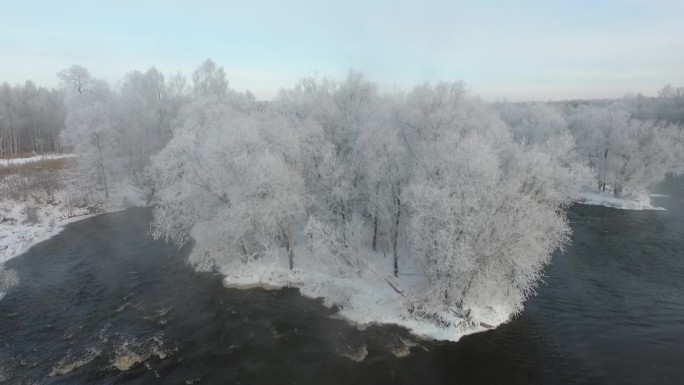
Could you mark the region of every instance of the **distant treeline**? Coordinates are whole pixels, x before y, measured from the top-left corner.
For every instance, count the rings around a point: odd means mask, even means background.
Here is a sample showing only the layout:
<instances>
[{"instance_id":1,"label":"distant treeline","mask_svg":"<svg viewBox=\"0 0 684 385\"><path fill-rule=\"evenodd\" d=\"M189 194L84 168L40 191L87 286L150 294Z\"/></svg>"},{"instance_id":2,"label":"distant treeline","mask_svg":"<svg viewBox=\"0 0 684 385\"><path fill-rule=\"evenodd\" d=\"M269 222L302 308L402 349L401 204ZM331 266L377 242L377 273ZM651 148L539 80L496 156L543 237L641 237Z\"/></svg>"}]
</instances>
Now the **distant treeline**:
<instances>
[{"instance_id":1,"label":"distant treeline","mask_svg":"<svg viewBox=\"0 0 684 385\"><path fill-rule=\"evenodd\" d=\"M581 105L591 105L599 107L603 107L612 106L618 104L630 112L632 118L643 120L652 120L679 124L684 123L684 87L675 87L668 83L659 90L657 96L646 96L640 92L636 94L632 93L628 93L622 99L596 99L586 100L582 99L558 101L548 103L556 107L568 106L577 107Z\"/></svg>"},{"instance_id":2,"label":"distant treeline","mask_svg":"<svg viewBox=\"0 0 684 385\"><path fill-rule=\"evenodd\" d=\"M60 133L64 130L67 113L64 101L68 85L64 83L59 89L38 87L30 79L22 85L18 84L13 86L6 82L0 86L0 158L25 153L57 152L63 149L64 141L60 141ZM132 71L126 76L118 93L123 97L133 97L131 103L135 104L142 95L146 103L154 102L166 105L158 110L160 121L165 119L164 109L178 110L182 104L188 103L195 92L184 75L179 73L166 77L153 67L146 72ZM659 91L657 96L646 96L641 93L625 95L622 99L570 100L549 103L557 107L568 106L576 107L580 105L606 106L620 104L636 119L662 121L673 123L684 123L684 87L677 87L667 84ZM146 141L153 141L148 137Z\"/></svg>"},{"instance_id":3,"label":"distant treeline","mask_svg":"<svg viewBox=\"0 0 684 385\"><path fill-rule=\"evenodd\" d=\"M57 152L63 149L64 141L60 141L60 134L65 127L67 112L65 105L65 99L68 89L68 83L63 83L60 89L37 87L32 80L27 80L23 85L19 84L13 86L6 82L0 86L0 157L12 156L23 153L34 153ZM144 104L159 103L158 117L161 122L166 119L165 110L177 110L184 104L189 102L201 84L194 84L194 89L183 74L179 73L166 77L154 67L145 72L131 71L125 78L117 93L123 98L129 98L131 104L136 104L142 97ZM622 99L574 100L550 102L555 107L587 105L602 107L619 104L636 119L677 123L684 123L684 87L675 87L668 84L659 91L657 96L646 96L641 93L625 95ZM162 138L151 138L147 136L146 142L155 141ZM154 147L158 147L163 144L157 143ZM83 67L75 66L80 68L87 73ZM201 82L199 78L195 80Z\"/></svg>"},{"instance_id":4,"label":"distant treeline","mask_svg":"<svg viewBox=\"0 0 684 385\"><path fill-rule=\"evenodd\" d=\"M21 153L32 152L42 153L60 151L59 135L65 126L66 111L64 103L64 93L60 90L37 87L30 79L22 85L11 86L7 83L3 83L0 87L0 157L10 156Z\"/></svg>"}]
</instances>

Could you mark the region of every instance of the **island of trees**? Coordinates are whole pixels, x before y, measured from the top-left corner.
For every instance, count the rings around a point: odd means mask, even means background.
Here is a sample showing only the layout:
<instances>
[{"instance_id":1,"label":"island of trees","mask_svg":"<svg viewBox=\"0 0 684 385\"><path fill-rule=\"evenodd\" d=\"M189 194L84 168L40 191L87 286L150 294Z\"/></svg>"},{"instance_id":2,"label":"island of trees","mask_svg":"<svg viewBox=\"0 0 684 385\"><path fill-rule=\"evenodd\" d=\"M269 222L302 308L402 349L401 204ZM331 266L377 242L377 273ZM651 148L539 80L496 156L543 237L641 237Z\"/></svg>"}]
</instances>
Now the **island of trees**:
<instances>
[{"instance_id":1,"label":"island of trees","mask_svg":"<svg viewBox=\"0 0 684 385\"><path fill-rule=\"evenodd\" d=\"M394 322L431 337L449 339L503 323L522 310L525 299L533 292L551 255L570 241L570 229L564 210L587 191L629 199L633 194L644 193L668 174L680 174L684 166L684 88L664 87L656 98L630 94L619 100L542 103L487 103L471 94L462 82L443 82L419 85L405 92L386 92L354 70L341 79L308 76L267 102L229 88L224 70L208 59L195 70L189 82L183 74L166 76L155 69L129 72L115 89L83 68L75 65L60 72L61 90L37 89L31 82L13 88L5 84L0 91L0 151L5 154L67 150L78 154L78 179L102 200L132 189L142 193L153 207L152 236L181 246L194 241L189 260L199 270L218 270L226 275L226 285L261 284L299 287L303 294L320 297L357 322Z\"/></svg>"}]
</instances>

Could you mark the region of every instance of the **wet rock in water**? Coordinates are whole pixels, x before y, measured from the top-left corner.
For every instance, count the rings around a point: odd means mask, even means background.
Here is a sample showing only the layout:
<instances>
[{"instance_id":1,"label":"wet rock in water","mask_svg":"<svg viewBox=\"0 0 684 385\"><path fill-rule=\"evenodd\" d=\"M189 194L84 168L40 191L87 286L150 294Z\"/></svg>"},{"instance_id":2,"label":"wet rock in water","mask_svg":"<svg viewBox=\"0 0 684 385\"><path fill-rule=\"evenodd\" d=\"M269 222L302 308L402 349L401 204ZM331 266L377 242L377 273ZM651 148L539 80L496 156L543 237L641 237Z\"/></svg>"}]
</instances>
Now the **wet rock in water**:
<instances>
[{"instance_id":1,"label":"wet rock in water","mask_svg":"<svg viewBox=\"0 0 684 385\"><path fill-rule=\"evenodd\" d=\"M52 370L49 374L49 376L61 376L69 373L91 362L98 356L101 354L101 351L97 349L90 349L86 354L79 357L75 359L65 359L59 362Z\"/></svg>"},{"instance_id":2,"label":"wet rock in water","mask_svg":"<svg viewBox=\"0 0 684 385\"><path fill-rule=\"evenodd\" d=\"M345 357L356 362L360 362L364 361L368 354L368 352L366 344L364 344L360 346L360 347L343 352L341 354Z\"/></svg>"}]
</instances>

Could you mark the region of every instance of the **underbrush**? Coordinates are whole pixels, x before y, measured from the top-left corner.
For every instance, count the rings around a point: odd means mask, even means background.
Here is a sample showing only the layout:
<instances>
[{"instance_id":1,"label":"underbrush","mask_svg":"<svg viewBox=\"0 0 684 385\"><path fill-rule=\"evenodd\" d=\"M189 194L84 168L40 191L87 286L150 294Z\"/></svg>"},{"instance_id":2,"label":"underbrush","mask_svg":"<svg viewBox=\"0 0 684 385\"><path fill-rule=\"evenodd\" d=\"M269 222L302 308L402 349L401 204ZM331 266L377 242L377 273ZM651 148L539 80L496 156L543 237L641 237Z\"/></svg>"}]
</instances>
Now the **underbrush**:
<instances>
[{"instance_id":1,"label":"underbrush","mask_svg":"<svg viewBox=\"0 0 684 385\"><path fill-rule=\"evenodd\" d=\"M8 175L0 176L0 192L2 196L10 199L23 202L31 200L38 202L45 202L49 203L55 200L55 195L57 191L64 189L64 182L65 172L58 170L49 170L37 168L24 168L17 170Z\"/></svg>"},{"instance_id":2,"label":"underbrush","mask_svg":"<svg viewBox=\"0 0 684 385\"><path fill-rule=\"evenodd\" d=\"M61 170L72 167L75 161L75 160L68 158L50 158L46 159L42 159L30 162L15 164L10 164L6 166L0 165L0 178L9 176L11 175L24 174L36 171L43 171L52 172Z\"/></svg>"},{"instance_id":3,"label":"underbrush","mask_svg":"<svg viewBox=\"0 0 684 385\"><path fill-rule=\"evenodd\" d=\"M12 165L8 167L0 167L0 202L4 208L5 216L11 216L8 210L16 211L13 215L21 217L13 218L18 224L35 225L41 221L41 212L48 208L61 212L66 218L100 211L101 199L98 198L100 194L96 186L83 183L75 166L75 160L66 158L45 159L23 164ZM17 211L17 206L22 208Z\"/></svg>"}]
</instances>

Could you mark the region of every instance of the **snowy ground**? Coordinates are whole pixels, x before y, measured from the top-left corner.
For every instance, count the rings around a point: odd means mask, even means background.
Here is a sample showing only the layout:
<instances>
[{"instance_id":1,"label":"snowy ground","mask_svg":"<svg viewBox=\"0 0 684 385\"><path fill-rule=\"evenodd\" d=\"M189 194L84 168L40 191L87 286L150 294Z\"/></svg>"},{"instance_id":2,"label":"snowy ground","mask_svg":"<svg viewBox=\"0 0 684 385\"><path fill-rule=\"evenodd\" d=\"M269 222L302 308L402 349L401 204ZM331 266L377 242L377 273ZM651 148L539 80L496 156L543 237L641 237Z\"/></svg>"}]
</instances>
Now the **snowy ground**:
<instances>
[{"instance_id":1,"label":"snowy ground","mask_svg":"<svg viewBox=\"0 0 684 385\"><path fill-rule=\"evenodd\" d=\"M581 196L577 201L578 203L592 205L598 205L620 209L637 210L666 210L661 207L656 207L651 204L651 197L658 195L644 192L634 192L624 197L614 197L613 192L605 192L601 193L589 190L579 195Z\"/></svg>"},{"instance_id":2,"label":"snowy ground","mask_svg":"<svg viewBox=\"0 0 684 385\"><path fill-rule=\"evenodd\" d=\"M225 287L243 289L259 287L269 290L285 287L298 288L302 295L313 298L322 298L327 307L335 306L339 310L337 316L355 325L361 329L373 324L392 324L404 327L417 336L427 339L457 341L465 335L488 330L510 320L511 314L503 309L473 309L468 318L454 310L438 312L429 317L421 318L408 312L404 296L405 288L409 287L414 276L401 274L397 279L392 275L390 258L368 252L364 259L371 261L360 274L351 274L344 276L333 276L315 272L305 250L298 250L299 266L306 266L306 270L296 268L297 258L294 270L290 271L287 266L287 259L283 251L278 260L272 259L268 261L253 261L247 264L239 262L225 264L220 270L224 276L223 283ZM436 322L434 316L438 316L441 322Z\"/></svg>"},{"instance_id":3,"label":"snowy ground","mask_svg":"<svg viewBox=\"0 0 684 385\"><path fill-rule=\"evenodd\" d=\"M112 212L135 206L144 206L145 202L138 191L123 191L127 194L105 203L99 203L82 207L76 207L66 204L64 200L59 199L52 203L45 203L39 204L9 200L0 200L0 265L12 258L23 253L35 244L50 238L61 232L64 225L90 216L108 212ZM35 208L36 220L28 220L27 211Z\"/></svg>"},{"instance_id":4,"label":"snowy ground","mask_svg":"<svg viewBox=\"0 0 684 385\"><path fill-rule=\"evenodd\" d=\"M33 245L49 238L59 233L64 225L92 214L91 209L85 208L71 208L58 204L46 204L38 206L27 202L18 202L10 200L2 200L0 204L0 264L24 252ZM32 207L36 208L37 221L27 221L26 212Z\"/></svg>"},{"instance_id":5,"label":"snowy ground","mask_svg":"<svg viewBox=\"0 0 684 385\"><path fill-rule=\"evenodd\" d=\"M45 160L72 158L76 156L73 154L45 154L43 155L38 155L30 157L25 158L5 159L0 159L0 167L7 167L21 165L29 163Z\"/></svg>"}]
</instances>

